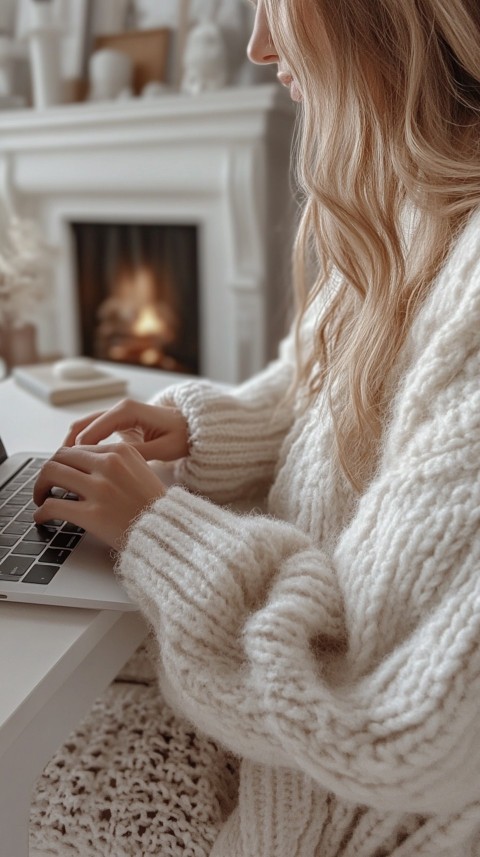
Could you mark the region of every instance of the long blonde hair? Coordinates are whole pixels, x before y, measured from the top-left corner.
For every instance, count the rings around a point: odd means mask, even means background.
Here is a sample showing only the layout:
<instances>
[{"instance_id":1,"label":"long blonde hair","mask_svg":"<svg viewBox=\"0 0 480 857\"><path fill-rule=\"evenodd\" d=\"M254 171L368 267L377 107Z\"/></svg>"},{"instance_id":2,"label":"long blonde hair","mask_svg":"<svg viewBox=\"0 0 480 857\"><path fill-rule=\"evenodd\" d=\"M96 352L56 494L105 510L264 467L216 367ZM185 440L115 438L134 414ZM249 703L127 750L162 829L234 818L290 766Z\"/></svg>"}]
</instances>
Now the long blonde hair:
<instances>
[{"instance_id":1,"label":"long blonde hair","mask_svg":"<svg viewBox=\"0 0 480 857\"><path fill-rule=\"evenodd\" d=\"M480 5L477 0L281 0L265 0L273 41L300 84L304 97L296 143L298 181L306 198L294 252L294 275L298 299L297 332L307 309L327 285L334 270L342 278L317 325L313 354L300 361L297 382L306 385L310 398L326 388L333 417L339 463L352 484L360 491L371 473L388 405L387 382L413 319L466 218L480 202ZM415 212L414 240L409 240L404 218L410 210Z\"/></svg>"}]
</instances>

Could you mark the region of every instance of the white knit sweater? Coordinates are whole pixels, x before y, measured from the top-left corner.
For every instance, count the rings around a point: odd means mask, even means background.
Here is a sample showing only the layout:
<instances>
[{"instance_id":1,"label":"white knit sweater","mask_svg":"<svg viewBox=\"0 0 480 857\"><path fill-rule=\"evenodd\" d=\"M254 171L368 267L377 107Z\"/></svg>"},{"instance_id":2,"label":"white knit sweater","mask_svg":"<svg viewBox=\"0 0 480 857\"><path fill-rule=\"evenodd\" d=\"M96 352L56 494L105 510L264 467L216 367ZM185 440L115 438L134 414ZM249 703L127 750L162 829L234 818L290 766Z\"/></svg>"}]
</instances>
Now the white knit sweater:
<instances>
[{"instance_id":1,"label":"white knit sweater","mask_svg":"<svg viewBox=\"0 0 480 857\"><path fill-rule=\"evenodd\" d=\"M242 758L238 806L220 832L211 857L465 857L473 852L473 839L480 822L480 212L471 219L416 320L402 354L391 415L375 477L358 501L332 464L332 427L320 403L302 414L282 399L292 374L293 353L288 341L279 360L232 394L204 381L171 388L161 399L180 408L189 421L192 454L178 465L177 476L186 487L174 486L133 525L118 572L157 633L162 686L169 700L199 728ZM268 492L267 512L240 513L222 505L255 492Z\"/></svg>"}]
</instances>

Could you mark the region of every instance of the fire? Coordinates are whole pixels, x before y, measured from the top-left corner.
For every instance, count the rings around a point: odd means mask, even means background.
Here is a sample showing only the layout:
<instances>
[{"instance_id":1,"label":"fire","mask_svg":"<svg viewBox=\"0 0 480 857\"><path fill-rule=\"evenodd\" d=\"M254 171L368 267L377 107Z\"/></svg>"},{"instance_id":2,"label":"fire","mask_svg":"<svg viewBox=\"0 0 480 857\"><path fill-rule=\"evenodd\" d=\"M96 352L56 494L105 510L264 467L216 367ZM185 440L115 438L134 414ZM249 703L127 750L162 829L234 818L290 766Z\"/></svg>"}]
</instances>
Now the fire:
<instances>
[{"instance_id":1,"label":"fire","mask_svg":"<svg viewBox=\"0 0 480 857\"><path fill-rule=\"evenodd\" d=\"M173 363L177 369L175 358L170 358L164 351L177 338L178 318L174 310L165 298L166 290L162 285L158 286L153 270L145 266L140 266L133 274L126 270L118 279L113 294L104 301L98 312L99 322L98 333L104 342L103 346L109 359L152 366L166 367Z\"/></svg>"},{"instance_id":2,"label":"fire","mask_svg":"<svg viewBox=\"0 0 480 857\"><path fill-rule=\"evenodd\" d=\"M136 336L157 336L163 339L168 337L169 330L168 326L154 305L147 304L140 309L136 319L132 325L132 333Z\"/></svg>"}]
</instances>

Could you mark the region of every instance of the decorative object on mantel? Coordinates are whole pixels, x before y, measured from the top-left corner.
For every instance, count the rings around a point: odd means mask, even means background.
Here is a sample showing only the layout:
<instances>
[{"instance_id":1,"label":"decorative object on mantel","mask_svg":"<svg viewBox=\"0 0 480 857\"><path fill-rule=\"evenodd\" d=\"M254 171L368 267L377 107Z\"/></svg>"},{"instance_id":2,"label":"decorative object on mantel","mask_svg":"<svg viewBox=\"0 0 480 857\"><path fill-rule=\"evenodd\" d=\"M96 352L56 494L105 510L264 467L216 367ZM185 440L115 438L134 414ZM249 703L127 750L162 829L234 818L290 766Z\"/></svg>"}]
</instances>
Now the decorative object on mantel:
<instances>
[{"instance_id":1,"label":"decorative object on mantel","mask_svg":"<svg viewBox=\"0 0 480 857\"><path fill-rule=\"evenodd\" d=\"M15 21L11 34L13 43L20 58L15 73L17 91L37 107L44 107L78 100L79 95L85 96L86 63L90 52L91 32L91 15L93 0L5 0L15 3Z\"/></svg>"},{"instance_id":2,"label":"decorative object on mantel","mask_svg":"<svg viewBox=\"0 0 480 857\"><path fill-rule=\"evenodd\" d=\"M125 83L122 89L118 91L117 95L124 94L130 83L133 95L140 95L146 85L153 83L166 84L167 60L170 34L170 30L165 28L142 31L133 31L97 37L94 42L95 52L105 50L114 51L122 54L129 63L132 70L132 77L129 83Z\"/></svg>"},{"instance_id":3,"label":"decorative object on mantel","mask_svg":"<svg viewBox=\"0 0 480 857\"><path fill-rule=\"evenodd\" d=\"M106 101L125 97L127 93L132 95L133 71L133 64L129 56L121 51L110 48L104 48L93 52L89 62L89 78L90 84L88 97L90 101Z\"/></svg>"},{"instance_id":4,"label":"decorative object on mantel","mask_svg":"<svg viewBox=\"0 0 480 857\"><path fill-rule=\"evenodd\" d=\"M226 69L227 85L242 85L276 80L272 69L248 76L245 63L246 49L251 30L253 9L242 0L187 0L132 0L136 13L136 27L142 29L165 26L170 28L174 34L174 40L169 79L176 89L180 89L182 83L185 46L189 29L207 21L214 21L221 33L226 56Z\"/></svg>"},{"instance_id":5,"label":"decorative object on mantel","mask_svg":"<svg viewBox=\"0 0 480 857\"><path fill-rule=\"evenodd\" d=\"M0 110L15 109L26 106L27 100L24 93L20 93L17 89L17 77L20 63L26 63L26 49L15 38L15 21L17 12L16 5L16 0L1 0L0 5Z\"/></svg>"},{"instance_id":6,"label":"decorative object on mantel","mask_svg":"<svg viewBox=\"0 0 480 857\"><path fill-rule=\"evenodd\" d=\"M12 38L2 34L0 30L0 109L14 109L26 106L26 100L23 96L14 94L14 75L16 62L19 57L19 51L18 47Z\"/></svg>"},{"instance_id":7,"label":"decorative object on mantel","mask_svg":"<svg viewBox=\"0 0 480 857\"><path fill-rule=\"evenodd\" d=\"M55 18L53 0L30 0L29 10L30 14L28 36L32 79L34 107L41 109L62 103L63 98L63 87L61 67L61 48L62 30Z\"/></svg>"},{"instance_id":8,"label":"decorative object on mantel","mask_svg":"<svg viewBox=\"0 0 480 857\"><path fill-rule=\"evenodd\" d=\"M226 50L221 29L215 20L220 4L220 0L212 0L210 7L206 12L204 18L190 30L186 43L183 60L183 73L181 89L184 93L195 95L201 92L221 89L226 85L228 72Z\"/></svg>"},{"instance_id":9,"label":"decorative object on mantel","mask_svg":"<svg viewBox=\"0 0 480 857\"><path fill-rule=\"evenodd\" d=\"M0 354L7 374L14 365L36 362L37 357L36 336L36 328L31 320L38 305L48 297L53 277L53 249L47 245L35 223L15 217L10 220L3 243L3 250L0 254Z\"/></svg>"}]
</instances>

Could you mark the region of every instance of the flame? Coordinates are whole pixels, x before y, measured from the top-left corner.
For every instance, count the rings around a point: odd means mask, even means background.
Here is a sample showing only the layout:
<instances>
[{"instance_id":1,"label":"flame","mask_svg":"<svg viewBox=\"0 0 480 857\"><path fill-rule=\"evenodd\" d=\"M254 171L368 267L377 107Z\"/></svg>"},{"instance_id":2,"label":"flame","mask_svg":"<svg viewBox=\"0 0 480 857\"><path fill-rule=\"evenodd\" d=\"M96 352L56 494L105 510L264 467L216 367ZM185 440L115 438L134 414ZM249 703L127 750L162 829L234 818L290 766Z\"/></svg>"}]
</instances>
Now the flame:
<instances>
[{"instance_id":1,"label":"flame","mask_svg":"<svg viewBox=\"0 0 480 857\"><path fill-rule=\"evenodd\" d=\"M154 305L147 304L140 309L137 317L132 326L132 333L137 336L148 336L155 335L164 338L168 332L168 326L157 310Z\"/></svg>"},{"instance_id":2,"label":"flame","mask_svg":"<svg viewBox=\"0 0 480 857\"><path fill-rule=\"evenodd\" d=\"M154 271L143 265L133 275L128 271L124 271L119 277L112 295L103 302L98 311L100 333L109 340L108 351L108 358L122 362L132 361L149 366L157 366L162 364L165 357L164 348L176 340L178 321L174 311L168 303L160 298L163 293L162 285L158 286Z\"/></svg>"}]
</instances>

